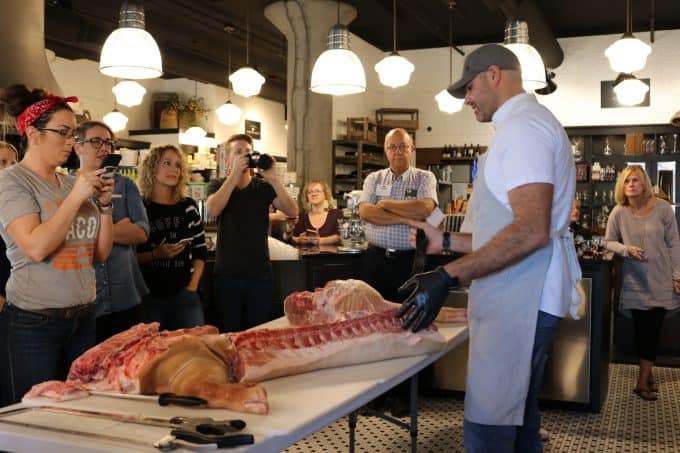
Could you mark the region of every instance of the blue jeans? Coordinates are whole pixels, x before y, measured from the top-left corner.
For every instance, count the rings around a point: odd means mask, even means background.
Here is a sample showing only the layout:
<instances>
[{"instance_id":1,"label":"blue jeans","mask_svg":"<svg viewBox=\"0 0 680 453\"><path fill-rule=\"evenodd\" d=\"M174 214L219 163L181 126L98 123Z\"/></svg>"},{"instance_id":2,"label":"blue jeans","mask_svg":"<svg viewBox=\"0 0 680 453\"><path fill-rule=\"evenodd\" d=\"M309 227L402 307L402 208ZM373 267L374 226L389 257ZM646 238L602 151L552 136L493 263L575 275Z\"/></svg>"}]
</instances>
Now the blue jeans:
<instances>
[{"instance_id":1,"label":"blue jeans","mask_svg":"<svg viewBox=\"0 0 680 453\"><path fill-rule=\"evenodd\" d=\"M561 318L544 312L539 311L532 355L530 382L525 407L523 426L501 425L483 425L464 420L464 438L465 450L470 453L497 453L510 452L529 453L542 452L543 448L539 432L541 420L538 404L538 394L541 386L544 370L548 357L548 352Z\"/></svg>"},{"instance_id":2,"label":"blue jeans","mask_svg":"<svg viewBox=\"0 0 680 453\"><path fill-rule=\"evenodd\" d=\"M72 361L95 344L95 320L94 316L71 320L50 317L22 310L6 303L0 313L0 375L0 383L2 387L3 405L19 402L25 393L35 384L49 380L65 380Z\"/></svg>"},{"instance_id":3,"label":"blue jeans","mask_svg":"<svg viewBox=\"0 0 680 453\"><path fill-rule=\"evenodd\" d=\"M219 328L221 332L235 332L247 329L271 320L273 295L273 284L271 276L258 279L238 279L215 275L214 283L217 311L221 324Z\"/></svg>"},{"instance_id":4,"label":"blue jeans","mask_svg":"<svg viewBox=\"0 0 680 453\"><path fill-rule=\"evenodd\" d=\"M175 295L164 297L157 297L146 296L143 303L144 307L144 317L147 322L160 322L160 329L171 330L175 330L185 328L190 328L206 324L200 298L197 292L192 292L183 288Z\"/></svg>"}]
</instances>

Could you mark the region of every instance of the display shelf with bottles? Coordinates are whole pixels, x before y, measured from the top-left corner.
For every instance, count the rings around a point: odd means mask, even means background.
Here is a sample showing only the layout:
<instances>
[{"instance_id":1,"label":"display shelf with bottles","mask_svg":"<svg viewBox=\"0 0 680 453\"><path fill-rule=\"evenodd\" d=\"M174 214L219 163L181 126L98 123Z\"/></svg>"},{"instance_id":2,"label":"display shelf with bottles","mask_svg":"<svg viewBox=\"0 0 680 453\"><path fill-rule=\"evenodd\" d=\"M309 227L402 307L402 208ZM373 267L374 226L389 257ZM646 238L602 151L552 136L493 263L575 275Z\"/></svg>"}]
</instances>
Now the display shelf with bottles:
<instances>
[{"instance_id":1,"label":"display shelf with bottles","mask_svg":"<svg viewBox=\"0 0 680 453\"><path fill-rule=\"evenodd\" d=\"M628 165L637 164L643 165L650 177L652 184L661 188L668 196L672 204L679 201L680 192L675 182L675 168L680 159L680 129L668 124L652 125L567 127L566 130L572 145L572 152L576 164L577 176L576 198L581 201L581 224L585 227L594 230L598 233L604 233L609 212L615 205L614 194L616 179L620 171ZM680 214L680 209L676 209L676 216Z\"/></svg>"},{"instance_id":2,"label":"display shelf with bottles","mask_svg":"<svg viewBox=\"0 0 680 453\"><path fill-rule=\"evenodd\" d=\"M333 197L338 201L338 206L344 206L343 193L362 188L364 179L370 172L387 167L387 161L384 154L383 147L377 144L361 140L334 140L332 143L332 187Z\"/></svg>"}]
</instances>

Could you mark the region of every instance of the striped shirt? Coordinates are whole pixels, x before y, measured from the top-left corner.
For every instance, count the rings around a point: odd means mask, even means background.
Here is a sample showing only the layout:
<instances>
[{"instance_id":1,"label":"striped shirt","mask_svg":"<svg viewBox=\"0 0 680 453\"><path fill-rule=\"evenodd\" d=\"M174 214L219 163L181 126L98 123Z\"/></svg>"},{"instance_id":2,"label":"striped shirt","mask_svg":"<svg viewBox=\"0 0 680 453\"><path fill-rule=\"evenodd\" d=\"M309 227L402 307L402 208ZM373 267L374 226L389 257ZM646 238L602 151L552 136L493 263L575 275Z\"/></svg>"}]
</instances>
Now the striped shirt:
<instances>
[{"instance_id":1,"label":"striped shirt","mask_svg":"<svg viewBox=\"0 0 680 453\"><path fill-rule=\"evenodd\" d=\"M369 174L365 180L359 203L367 202L374 204L384 199L401 200L431 199L437 204L436 178L432 172L412 167L408 168L405 172L398 176L394 175L390 168L383 169ZM394 225L376 225L365 221L364 225L366 238L371 245L387 249L404 250L412 249L408 239L410 226L404 224ZM388 189L390 195L386 195Z\"/></svg>"}]
</instances>

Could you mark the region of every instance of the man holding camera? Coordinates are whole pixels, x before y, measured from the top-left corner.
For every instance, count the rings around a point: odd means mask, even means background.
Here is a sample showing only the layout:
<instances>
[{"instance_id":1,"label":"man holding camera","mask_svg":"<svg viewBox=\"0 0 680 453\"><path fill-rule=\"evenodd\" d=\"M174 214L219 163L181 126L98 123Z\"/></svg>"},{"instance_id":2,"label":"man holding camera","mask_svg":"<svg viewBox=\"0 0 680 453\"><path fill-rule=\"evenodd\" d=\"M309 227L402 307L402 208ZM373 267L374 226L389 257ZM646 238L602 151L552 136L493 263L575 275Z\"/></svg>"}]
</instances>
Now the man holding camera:
<instances>
[{"instance_id":1,"label":"man holding camera","mask_svg":"<svg viewBox=\"0 0 680 453\"><path fill-rule=\"evenodd\" d=\"M214 288L220 323L219 327L221 332L233 332L246 329L270 320L273 294L272 271L268 247L269 206L272 205L289 217L297 217L298 207L276 176L273 159L269 156L253 154L253 139L245 134L235 134L228 139L226 160L227 174L226 178L212 181L208 187L207 210L209 215L217 218L218 231L214 275ZM258 168L257 176L250 168Z\"/></svg>"}]
</instances>

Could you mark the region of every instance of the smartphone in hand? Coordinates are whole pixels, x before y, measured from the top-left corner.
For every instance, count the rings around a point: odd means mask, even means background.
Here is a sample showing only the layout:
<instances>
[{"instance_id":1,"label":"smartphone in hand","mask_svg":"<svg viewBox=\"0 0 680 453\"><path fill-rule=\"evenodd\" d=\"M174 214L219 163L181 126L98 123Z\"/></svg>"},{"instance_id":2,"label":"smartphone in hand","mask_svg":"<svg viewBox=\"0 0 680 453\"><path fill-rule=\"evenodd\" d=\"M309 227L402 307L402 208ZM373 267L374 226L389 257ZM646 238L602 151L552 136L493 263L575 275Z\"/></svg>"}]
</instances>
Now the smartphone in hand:
<instances>
[{"instance_id":1,"label":"smartphone in hand","mask_svg":"<svg viewBox=\"0 0 680 453\"><path fill-rule=\"evenodd\" d=\"M118 154L111 153L106 155L100 167L107 170L99 176L103 179L109 179L113 178L114 173L120 162L122 158L122 155Z\"/></svg>"}]
</instances>

